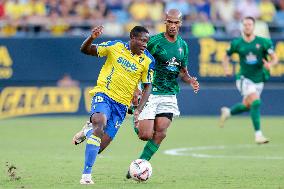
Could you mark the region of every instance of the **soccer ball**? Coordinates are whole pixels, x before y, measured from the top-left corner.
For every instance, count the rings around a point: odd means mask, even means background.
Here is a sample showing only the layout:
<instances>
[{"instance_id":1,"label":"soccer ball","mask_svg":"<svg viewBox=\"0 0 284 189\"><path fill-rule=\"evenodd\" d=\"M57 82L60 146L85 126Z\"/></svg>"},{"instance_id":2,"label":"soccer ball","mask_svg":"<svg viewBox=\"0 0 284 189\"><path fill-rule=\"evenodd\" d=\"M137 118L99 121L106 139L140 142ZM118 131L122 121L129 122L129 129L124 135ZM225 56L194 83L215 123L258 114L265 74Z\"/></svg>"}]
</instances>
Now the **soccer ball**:
<instances>
[{"instance_id":1,"label":"soccer ball","mask_svg":"<svg viewBox=\"0 0 284 189\"><path fill-rule=\"evenodd\" d=\"M152 167L150 163L146 160L142 159L137 159L133 161L132 161L129 168L129 172L132 179L138 181L145 181L149 179L151 177L152 173Z\"/></svg>"}]
</instances>

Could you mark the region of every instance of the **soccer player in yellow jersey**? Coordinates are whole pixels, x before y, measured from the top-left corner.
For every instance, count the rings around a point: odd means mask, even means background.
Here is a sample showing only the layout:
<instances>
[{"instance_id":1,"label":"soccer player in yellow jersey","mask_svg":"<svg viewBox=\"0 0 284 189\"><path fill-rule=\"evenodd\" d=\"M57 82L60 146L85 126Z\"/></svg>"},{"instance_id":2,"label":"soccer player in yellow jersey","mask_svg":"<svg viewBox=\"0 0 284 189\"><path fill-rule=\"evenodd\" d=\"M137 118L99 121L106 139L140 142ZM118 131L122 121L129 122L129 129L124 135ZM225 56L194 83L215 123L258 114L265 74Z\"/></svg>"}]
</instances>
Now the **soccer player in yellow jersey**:
<instances>
[{"instance_id":1,"label":"soccer player in yellow jersey","mask_svg":"<svg viewBox=\"0 0 284 189\"><path fill-rule=\"evenodd\" d=\"M126 43L118 40L105 42L100 44L92 44L93 40L100 36L103 30L103 26L98 26L93 29L91 34L83 43L80 50L85 54L100 57L106 56L106 61L101 70L97 81L97 85L89 92L93 96L90 114L90 120L92 129L86 130L83 133L86 137L87 141L85 153L85 160L83 173L80 182L82 184L93 184L91 173L96 157L100 150L101 142L104 145L103 150L113 140L126 115L127 109L131 102L134 91L137 89L137 85L141 80L144 85L144 89L142 98L134 114L136 122L138 121L138 117L146 102L151 91L151 87L152 77L155 61L146 48L149 37L149 32L143 26L135 26L130 33L130 41ZM82 131L75 135L75 142L82 133Z\"/></svg>"}]
</instances>

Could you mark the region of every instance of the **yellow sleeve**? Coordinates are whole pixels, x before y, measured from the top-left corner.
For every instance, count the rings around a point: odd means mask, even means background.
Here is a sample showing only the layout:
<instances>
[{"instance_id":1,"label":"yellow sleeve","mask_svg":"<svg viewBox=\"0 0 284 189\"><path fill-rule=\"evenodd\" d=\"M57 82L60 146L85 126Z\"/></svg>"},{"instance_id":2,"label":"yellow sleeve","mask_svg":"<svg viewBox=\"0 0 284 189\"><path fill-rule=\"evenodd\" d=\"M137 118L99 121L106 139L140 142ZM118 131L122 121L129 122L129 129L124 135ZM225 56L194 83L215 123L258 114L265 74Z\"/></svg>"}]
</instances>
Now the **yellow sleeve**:
<instances>
[{"instance_id":1,"label":"yellow sleeve","mask_svg":"<svg viewBox=\"0 0 284 189\"><path fill-rule=\"evenodd\" d=\"M152 62L147 66L149 67L146 67L146 70L145 68L142 74L142 78L141 79L142 83L152 83L153 76L154 70L155 62L153 59Z\"/></svg>"},{"instance_id":2,"label":"yellow sleeve","mask_svg":"<svg viewBox=\"0 0 284 189\"><path fill-rule=\"evenodd\" d=\"M99 57L107 56L110 50L111 46L115 45L115 44L120 41L116 40L114 41L109 41L101 43L96 45L97 47L97 53Z\"/></svg>"}]
</instances>

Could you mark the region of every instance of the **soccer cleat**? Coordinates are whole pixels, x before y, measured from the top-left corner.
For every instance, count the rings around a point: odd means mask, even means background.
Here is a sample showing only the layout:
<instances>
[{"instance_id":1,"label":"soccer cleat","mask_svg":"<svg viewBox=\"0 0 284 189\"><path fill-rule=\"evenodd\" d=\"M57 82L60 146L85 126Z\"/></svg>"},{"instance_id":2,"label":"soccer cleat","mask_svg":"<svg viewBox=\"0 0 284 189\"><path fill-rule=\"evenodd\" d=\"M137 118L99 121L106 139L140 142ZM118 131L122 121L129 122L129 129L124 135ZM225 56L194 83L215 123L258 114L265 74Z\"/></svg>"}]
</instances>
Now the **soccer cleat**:
<instances>
[{"instance_id":1,"label":"soccer cleat","mask_svg":"<svg viewBox=\"0 0 284 189\"><path fill-rule=\"evenodd\" d=\"M74 135L73 140L72 138L72 143L75 145L77 145L81 143L86 139L85 132L86 131L92 129L92 123L89 121L86 122L86 123L80 131Z\"/></svg>"},{"instance_id":2,"label":"soccer cleat","mask_svg":"<svg viewBox=\"0 0 284 189\"><path fill-rule=\"evenodd\" d=\"M94 184L94 183L91 178L91 175L89 174L83 174L81 180L80 179L80 184L85 185L87 185Z\"/></svg>"},{"instance_id":3,"label":"soccer cleat","mask_svg":"<svg viewBox=\"0 0 284 189\"><path fill-rule=\"evenodd\" d=\"M131 177L129 170L128 171L126 175L126 178L128 179L132 178Z\"/></svg>"},{"instance_id":4,"label":"soccer cleat","mask_svg":"<svg viewBox=\"0 0 284 189\"><path fill-rule=\"evenodd\" d=\"M255 142L258 144L265 144L269 142L269 140L263 136L256 136L255 138Z\"/></svg>"},{"instance_id":5,"label":"soccer cleat","mask_svg":"<svg viewBox=\"0 0 284 189\"><path fill-rule=\"evenodd\" d=\"M227 107L223 107L221 108L220 123L219 125L222 129L224 126L224 124L227 119L231 116L230 109Z\"/></svg>"}]
</instances>

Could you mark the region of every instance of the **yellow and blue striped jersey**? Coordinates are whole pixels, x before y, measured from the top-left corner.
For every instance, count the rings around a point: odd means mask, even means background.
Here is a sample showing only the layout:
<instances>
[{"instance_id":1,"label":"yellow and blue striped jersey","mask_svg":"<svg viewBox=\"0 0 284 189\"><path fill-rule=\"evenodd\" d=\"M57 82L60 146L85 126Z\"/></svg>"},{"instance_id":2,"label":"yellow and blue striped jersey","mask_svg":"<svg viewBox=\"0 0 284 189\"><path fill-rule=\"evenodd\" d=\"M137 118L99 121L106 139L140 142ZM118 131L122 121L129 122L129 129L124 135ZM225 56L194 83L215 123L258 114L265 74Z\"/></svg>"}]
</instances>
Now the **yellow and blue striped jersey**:
<instances>
[{"instance_id":1,"label":"yellow and blue striped jersey","mask_svg":"<svg viewBox=\"0 0 284 189\"><path fill-rule=\"evenodd\" d=\"M99 44L97 44L97 52L99 57L106 56L106 60L100 72L97 82L97 84L89 93L93 96L95 93L100 92L104 93L117 102L129 106L131 102L134 92L139 82L146 83L151 83L155 64L155 60L149 52L148 50L145 50L143 54L139 55L133 55L130 50L129 43L125 43L121 41L117 40L115 41L110 41Z\"/></svg>"}]
</instances>

